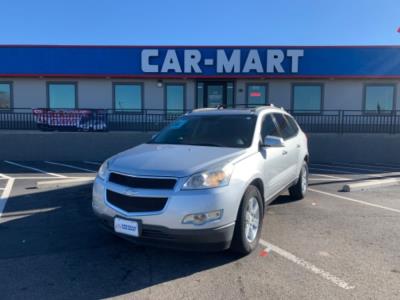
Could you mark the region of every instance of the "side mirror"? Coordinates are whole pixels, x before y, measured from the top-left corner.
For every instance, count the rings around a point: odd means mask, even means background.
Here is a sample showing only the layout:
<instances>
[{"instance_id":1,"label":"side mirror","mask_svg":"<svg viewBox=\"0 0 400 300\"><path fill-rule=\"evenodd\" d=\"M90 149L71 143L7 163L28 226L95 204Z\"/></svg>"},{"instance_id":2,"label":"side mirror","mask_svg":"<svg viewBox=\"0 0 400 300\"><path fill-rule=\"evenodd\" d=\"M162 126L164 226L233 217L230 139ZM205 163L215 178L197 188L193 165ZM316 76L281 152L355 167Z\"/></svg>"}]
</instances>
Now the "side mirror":
<instances>
[{"instance_id":1,"label":"side mirror","mask_svg":"<svg viewBox=\"0 0 400 300\"><path fill-rule=\"evenodd\" d=\"M285 146L284 141L281 137L273 136L266 136L263 141L262 146L267 147L283 147Z\"/></svg>"}]
</instances>

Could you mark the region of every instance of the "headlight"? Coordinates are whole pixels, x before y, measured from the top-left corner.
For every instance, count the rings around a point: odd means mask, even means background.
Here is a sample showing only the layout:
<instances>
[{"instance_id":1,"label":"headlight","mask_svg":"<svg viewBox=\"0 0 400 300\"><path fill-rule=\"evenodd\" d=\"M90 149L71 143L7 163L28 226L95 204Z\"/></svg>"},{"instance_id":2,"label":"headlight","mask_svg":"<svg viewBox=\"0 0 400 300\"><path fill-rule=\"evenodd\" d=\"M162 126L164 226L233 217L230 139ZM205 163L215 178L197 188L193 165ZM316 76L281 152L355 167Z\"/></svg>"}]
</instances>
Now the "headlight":
<instances>
[{"instance_id":1,"label":"headlight","mask_svg":"<svg viewBox=\"0 0 400 300\"><path fill-rule=\"evenodd\" d=\"M211 188L220 187L228 185L233 171L233 166L229 164L228 165L199 173L192 175L183 185L182 189L186 190L195 189L204 189Z\"/></svg>"},{"instance_id":2,"label":"headlight","mask_svg":"<svg viewBox=\"0 0 400 300\"><path fill-rule=\"evenodd\" d=\"M107 172L108 172L109 162L107 159L100 167L98 171L97 176L103 180L105 180Z\"/></svg>"}]
</instances>

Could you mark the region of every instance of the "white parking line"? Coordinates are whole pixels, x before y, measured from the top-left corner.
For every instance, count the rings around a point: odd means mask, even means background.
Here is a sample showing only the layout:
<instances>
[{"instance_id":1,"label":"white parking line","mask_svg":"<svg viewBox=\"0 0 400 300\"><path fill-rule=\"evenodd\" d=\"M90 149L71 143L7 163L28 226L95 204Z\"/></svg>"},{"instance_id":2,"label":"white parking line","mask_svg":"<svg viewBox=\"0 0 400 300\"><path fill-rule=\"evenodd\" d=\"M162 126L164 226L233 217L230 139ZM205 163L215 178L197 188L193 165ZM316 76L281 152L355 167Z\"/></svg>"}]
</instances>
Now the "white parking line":
<instances>
[{"instance_id":1,"label":"white parking line","mask_svg":"<svg viewBox=\"0 0 400 300\"><path fill-rule=\"evenodd\" d=\"M4 174L0 174L0 179L6 180L12 178Z\"/></svg>"},{"instance_id":2,"label":"white parking line","mask_svg":"<svg viewBox=\"0 0 400 300\"><path fill-rule=\"evenodd\" d=\"M345 169L352 170L366 171L375 172L379 172L381 173L388 172L382 169L374 169L366 168L354 167L344 166L328 164L314 164L312 165L317 165L321 166Z\"/></svg>"},{"instance_id":3,"label":"white parking line","mask_svg":"<svg viewBox=\"0 0 400 300\"><path fill-rule=\"evenodd\" d=\"M287 251L276 246L264 240L260 239L260 244L268 248L272 251L276 253L294 263L301 266L306 269L316 274L338 286L346 290L354 289L354 286L350 285L343 280L317 267L311 263L304 260Z\"/></svg>"},{"instance_id":4,"label":"white parking line","mask_svg":"<svg viewBox=\"0 0 400 300\"><path fill-rule=\"evenodd\" d=\"M334 169L332 168L317 168L310 166L309 168L310 170L327 171L333 173L337 172L340 173L351 174L355 175L358 173L347 171Z\"/></svg>"},{"instance_id":5,"label":"white parking line","mask_svg":"<svg viewBox=\"0 0 400 300\"><path fill-rule=\"evenodd\" d=\"M84 163L89 164L96 165L100 166L102 164L98 162L88 161L83 161Z\"/></svg>"},{"instance_id":6,"label":"white parking line","mask_svg":"<svg viewBox=\"0 0 400 300\"><path fill-rule=\"evenodd\" d=\"M33 167L10 161L5 160L4 162L8 164L14 165L19 167L35 171L41 173L56 177L63 178L67 178L67 176L62 175L54 173L47 172L43 170Z\"/></svg>"},{"instance_id":7,"label":"white parking line","mask_svg":"<svg viewBox=\"0 0 400 300\"><path fill-rule=\"evenodd\" d=\"M309 178L309 180L314 181L333 181L331 180L340 181L346 181L349 179L338 179L322 178Z\"/></svg>"},{"instance_id":8,"label":"white parking line","mask_svg":"<svg viewBox=\"0 0 400 300\"><path fill-rule=\"evenodd\" d=\"M400 210L398 209L388 207L364 201L351 198L348 197L335 194L314 189L313 188L309 188L308 190L314 192L322 194L329 196L338 198L344 200L350 201L368 206L369 206L386 210L398 213L400 213Z\"/></svg>"},{"instance_id":9,"label":"white parking line","mask_svg":"<svg viewBox=\"0 0 400 300\"><path fill-rule=\"evenodd\" d=\"M37 180L46 179L58 179L53 176L52 177L38 176L21 176L19 177L14 177L14 179L25 180L30 180L39 179ZM81 177L76 177L73 176L69 177L58 177L61 179L66 178L70 179L79 178Z\"/></svg>"},{"instance_id":10,"label":"white parking line","mask_svg":"<svg viewBox=\"0 0 400 300\"><path fill-rule=\"evenodd\" d=\"M343 173L355 175L362 175L365 177L363 178L359 178L364 180L373 177L381 178L384 177L389 177L400 176L400 172L396 172L376 173L361 173L347 171L343 170L339 170L331 168L317 168L311 167L308 169L313 170L318 170L327 171L332 173L336 172L339 173Z\"/></svg>"},{"instance_id":11,"label":"white parking line","mask_svg":"<svg viewBox=\"0 0 400 300\"><path fill-rule=\"evenodd\" d=\"M391 169L400 171L400 166L396 166L395 164L389 165L377 163L372 164L354 163L349 163L333 162L333 164L343 165L352 166L358 166L372 168L378 168L383 169L381 168L387 169Z\"/></svg>"},{"instance_id":12,"label":"white parking line","mask_svg":"<svg viewBox=\"0 0 400 300\"><path fill-rule=\"evenodd\" d=\"M331 179L346 180L350 180L350 178L341 177L324 174L316 173L310 173L310 175L316 176L329 178Z\"/></svg>"},{"instance_id":13,"label":"white parking line","mask_svg":"<svg viewBox=\"0 0 400 300\"><path fill-rule=\"evenodd\" d=\"M61 166L69 168L76 169L82 171L94 173L98 171L94 170L78 167L73 165L72 165L61 163L54 162L50 161L45 161L45 163L55 165Z\"/></svg>"},{"instance_id":14,"label":"white parking line","mask_svg":"<svg viewBox=\"0 0 400 300\"><path fill-rule=\"evenodd\" d=\"M9 178L5 187L1 195L0 196L0 218L1 218L7 201L11 193L12 188L14 183L14 178Z\"/></svg>"},{"instance_id":15,"label":"white parking line","mask_svg":"<svg viewBox=\"0 0 400 300\"><path fill-rule=\"evenodd\" d=\"M0 177L2 177L2 179L10 179L12 178L4 174L0 174Z\"/></svg>"}]
</instances>

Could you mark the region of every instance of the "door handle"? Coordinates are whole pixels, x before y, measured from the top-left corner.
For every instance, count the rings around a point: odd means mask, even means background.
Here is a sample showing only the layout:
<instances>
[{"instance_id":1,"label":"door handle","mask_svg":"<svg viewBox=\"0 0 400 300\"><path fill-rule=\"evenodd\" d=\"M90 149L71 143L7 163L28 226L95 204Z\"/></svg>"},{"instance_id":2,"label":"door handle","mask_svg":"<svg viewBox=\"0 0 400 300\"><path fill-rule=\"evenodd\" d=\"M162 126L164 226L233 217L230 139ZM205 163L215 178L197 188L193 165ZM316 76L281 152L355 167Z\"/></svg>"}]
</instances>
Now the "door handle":
<instances>
[{"instance_id":1,"label":"door handle","mask_svg":"<svg viewBox=\"0 0 400 300\"><path fill-rule=\"evenodd\" d=\"M299 144L297 144L297 148L300 148L302 146Z\"/></svg>"},{"instance_id":2,"label":"door handle","mask_svg":"<svg viewBox=\"0 0 400 300\"><path fill-rule=\"evenodd\" d=\"M283 150L282 153L282 155L287 155L288 152L285 150Z\"/></svg>"}]
</instances>

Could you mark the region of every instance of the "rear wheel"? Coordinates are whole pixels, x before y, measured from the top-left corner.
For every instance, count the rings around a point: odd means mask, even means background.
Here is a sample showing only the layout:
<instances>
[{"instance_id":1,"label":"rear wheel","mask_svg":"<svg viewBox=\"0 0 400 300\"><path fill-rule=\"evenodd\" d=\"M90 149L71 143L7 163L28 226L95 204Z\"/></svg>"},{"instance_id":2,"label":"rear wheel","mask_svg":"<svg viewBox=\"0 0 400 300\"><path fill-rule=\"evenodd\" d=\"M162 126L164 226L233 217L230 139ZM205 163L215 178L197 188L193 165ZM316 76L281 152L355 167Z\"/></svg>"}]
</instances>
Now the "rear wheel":
<instances>
[{"instance_id":1,"label":"rear wheel","mask_svg":"<svg viewBox=\"0 0 400 300\"><path fill-rule=\"evenodd\" d=\"M254 250L258 244L262 228L263 210L263 203L262 197L259 191L256 187L251 185L249 186L244 195L239 209L237 221L236 221L234 234L231 246L231 249L235 252L243 254L248 254Z\"/></svg>"},{"instance_id":2,"label":"rear wheel","mask_svg":"<svg viewBox=\"0 0 400 300\"><path fill-rule=\"evenodd\" d=\"M307 192L308 186L308 166L306 161L304 161L301 169L297 183L293 186L289 188L289 193L292 199L295 200L300 200L304 198Z\"/></svg>"}]
</instances>

